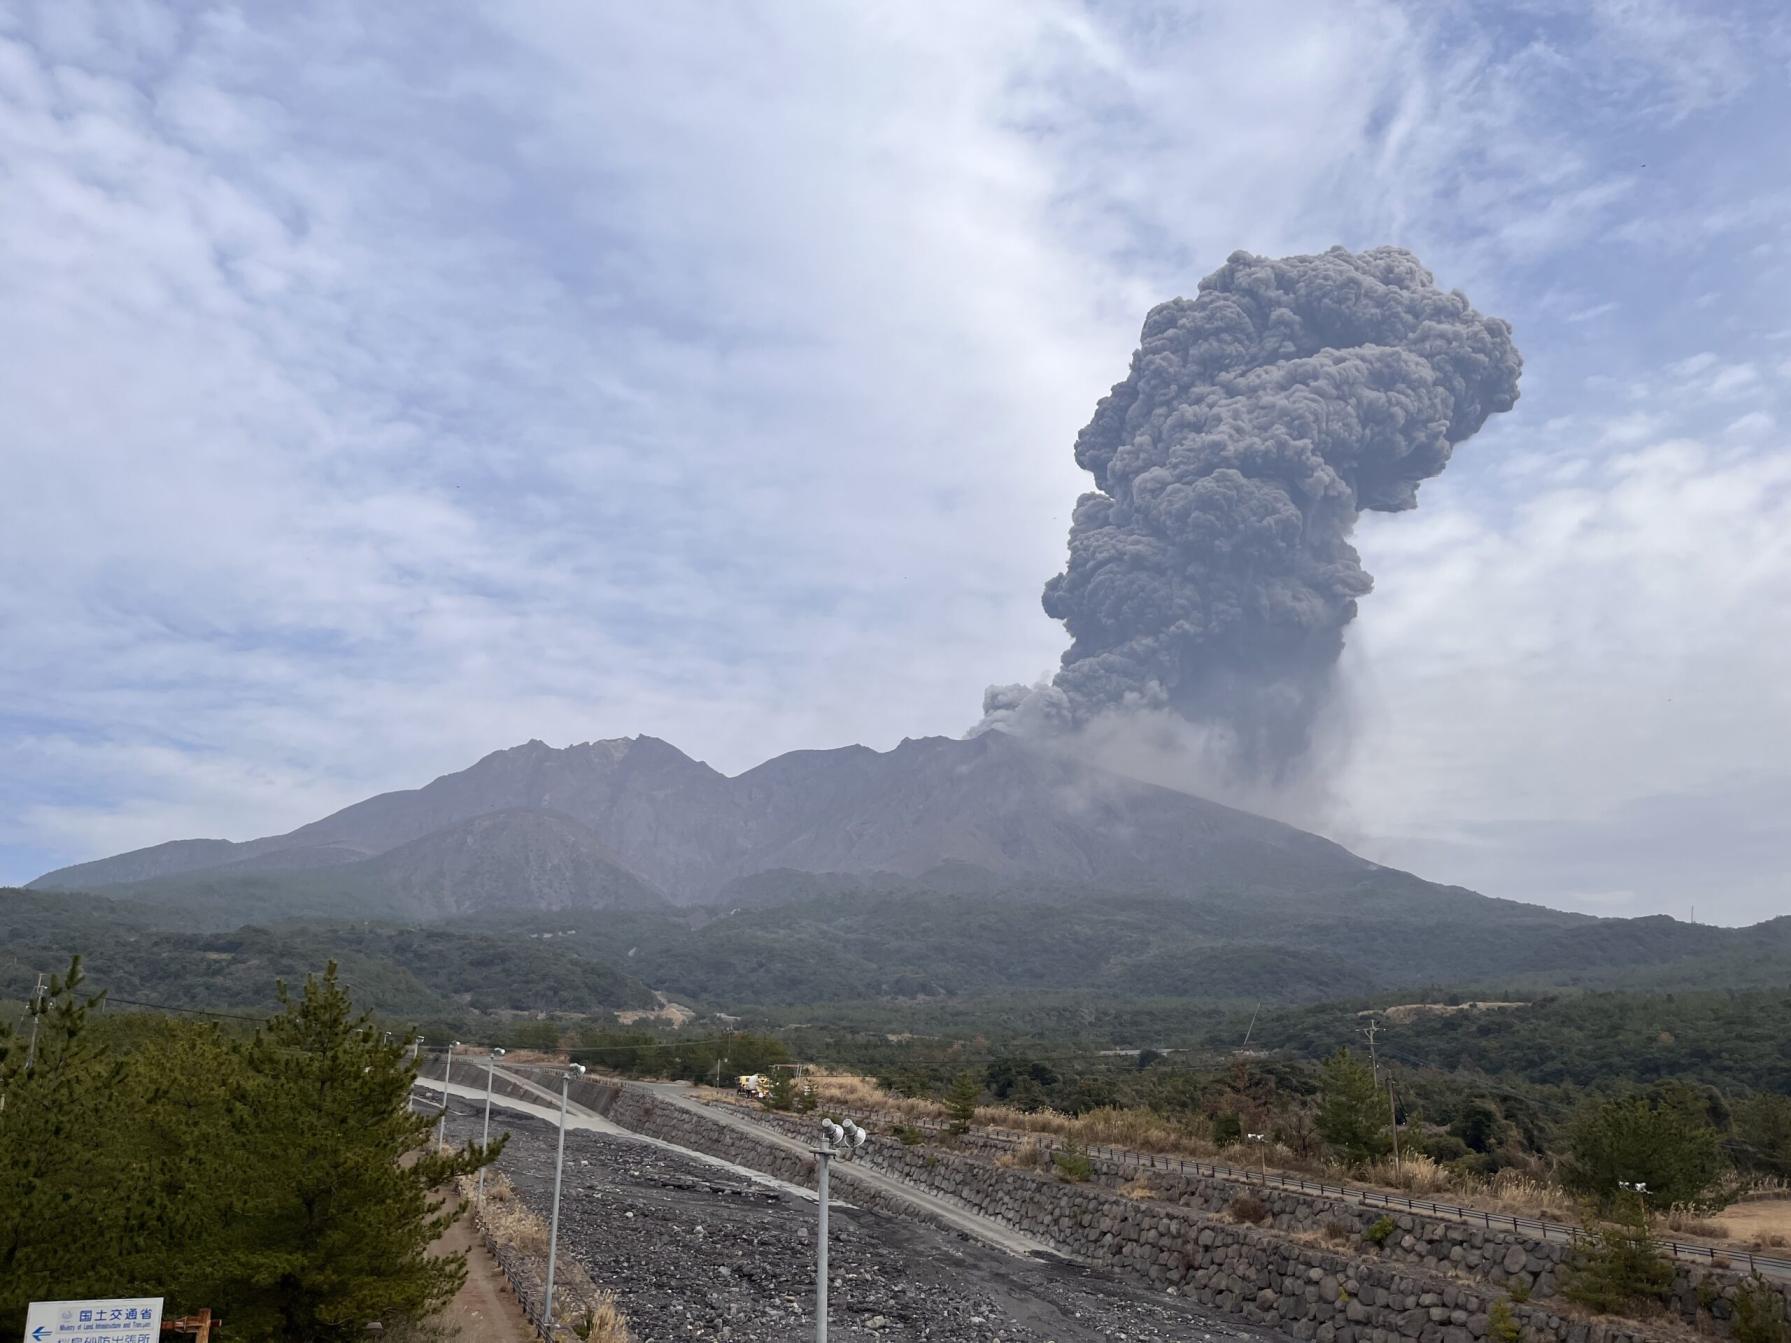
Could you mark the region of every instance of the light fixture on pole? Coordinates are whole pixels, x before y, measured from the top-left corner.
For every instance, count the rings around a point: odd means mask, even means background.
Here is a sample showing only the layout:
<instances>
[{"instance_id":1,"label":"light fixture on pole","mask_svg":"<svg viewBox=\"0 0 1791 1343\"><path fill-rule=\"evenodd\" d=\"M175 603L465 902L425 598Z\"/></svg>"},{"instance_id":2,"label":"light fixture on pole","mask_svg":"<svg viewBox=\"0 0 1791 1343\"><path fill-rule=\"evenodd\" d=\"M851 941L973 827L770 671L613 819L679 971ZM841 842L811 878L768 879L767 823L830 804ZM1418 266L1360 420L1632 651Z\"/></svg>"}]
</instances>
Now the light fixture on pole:
<instances>
[{"instance_id":1,"label":"light fixture on pole","mask_svg":"<svg viewBox=\"0 0 1791 1343\"><path fill-rule=\"evenodd\" d=\"M489 1131L495 1061L504 1055L505 1051L500 1047L492 1047L488 1056L488 1078L481 1143L482 1148L489 1144ZM484 1166L481 1166L478 1174L476 1202L482 1207L485 1176Z\"/></svg>"},{"instance_id":2,"label":"light fixture on pole","mask_svg":"<svg viewBox=\"0 0 1791 1343\"><path fill-rule=\"evenodd\" d=\"M574 1077L584 1075L587 1069L582 1065L573 1062L562 1076L562 1091L554 1186L550 1224L550 1243L544 1297L543 1318L550 1333L553 1329L553 1296L557 1249L557 1233L560 1206L569 1087Z\"/></svg>"},{"instance_id":3,"label":"light fixture on pole","mask_svg":"<svg viewBox=\"0 0 1791 1343\"><path fill-rule=\"evenodd\" d=\"M863 1146L868 1138L867 1131L848 1120L843 1126L825 1118L821 1125L821 1143L813 1151L817 1158L818 1229L817 1246L816 1343L826 1343L828 1327L828 1182L830 1161L836 1154L846 1159Z\"/></svg>"},{"instance_id":4,"label":"light fixture on pole","mask_svg":"<svg viewBox=\"0 0 1791 1343\"><path fill-rule=\"evenodd\" d=\"M1259 1154L1259 1162L1262 1182L1266 1189L1267 1184L1266 1169L1266 1150L1268 1139L1267 1134L1257 1133L1246 1133L1246 1140L1258 1146Z\"/></svg>"}]
</instances>

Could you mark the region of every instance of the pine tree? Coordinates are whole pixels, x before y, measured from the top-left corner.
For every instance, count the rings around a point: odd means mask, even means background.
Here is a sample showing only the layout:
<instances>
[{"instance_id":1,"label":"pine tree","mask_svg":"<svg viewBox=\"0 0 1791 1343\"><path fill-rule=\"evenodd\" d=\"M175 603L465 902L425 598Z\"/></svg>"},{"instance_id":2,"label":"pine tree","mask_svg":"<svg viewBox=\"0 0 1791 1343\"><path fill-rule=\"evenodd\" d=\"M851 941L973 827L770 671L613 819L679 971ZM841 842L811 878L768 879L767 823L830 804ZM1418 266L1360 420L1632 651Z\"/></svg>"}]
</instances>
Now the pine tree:
<instances>
[{"instance_id":1,"label":"pine tree","mask_svg":"<svg viewBox=\"0 0 1791 1343\"><path fill-rule=\"evenodd\" d=\"M1563 1291L1572 1300L1602 1314L1624 1314L1646 1305L1659 1306L1666 1298L1673 1280L1673 1270L1651 1238L1646 1202L1631 1193L1613 1202L1610 1221L1598 1229L1596 1242L1578 1252L1574 1263L1564 1276Z\"/></svg>"},{"instance_id":2,"label":"pine tree","mask_svg":"<svg viewBox=\"0 0 1791 1343\"><path fill-rule=\"evenodd\" d=\"M1322 1096L1317 1123L1320 1135L1340 1155L1351 1161L1374 1160L1390 1151L1390 1139L1386 1128L1387 1106L1370 1067L1344 1047L1322 1065L1320 1083Z\"/></svg>"},{"instance_id":3,"label":"pine tree","mask_svg":"<svg viewBox=\"0 0 1791 1343\"><path fill-rule=\"evenodd\" d=\"M280 987L282 1009L241 1051L242 1071L229 1096L229 1123L242 1170L223 1212L218 1251L231 1292L229 1316L235 1336L319 1340L359 1337L369 1321L419 1320L450 1298L465 1279L464 1255L431 1256L429 1247L454 1220L434 1192L458 1174L475 1172L502 1144L436 1154L430 1144L433 1116L412 1112L409 1102L414 1070L401 1043L385 1044L368 1016L355 1017L332 962L321 978L310 977L297 1000Z\"/></svg>"},{"instance_id":4,"label":"pine tree","mask_svg":"<svg viewBox=\"0 0 1791 1343\"><path fill-rule=\"evenodd\" d=\"M968 1072L961 1072L953 1081L946 1097L949 1120L948 1132L960 1136L968 1133L974 1121L976 1108L981 1094L981 1089L974 1075Z\"/></svg>"},{"instance_id":5,"label":"pine tree","mask_svg":"<svg viewBox=\"0 0 1791 1343\"><path fill-rule=\"evenodd\" d=\"M778 1070L772 1074L771 1080L762 1101L766 1108L779 1111L788 1111L793 1108L796 1097L795 1079L788 1070Z\"/></svg>"},{"instance_id":6,"label":"pine tree","mask_svg":"<svg viewBox=\"0 0 1791 1343\"><path fill-rule=\"evenodd\" d=\"M0 1063L0 1092L5 1098L0 1122L0 1336L21 1333L28 1302L61 1296L112 1295L111 1254L138 1216L131 1186L119 1187L108 1177L104 1158L111 1138L119 1129L121 1068L95 1048L88 1030L88 1014L104 996L82 994L84 979L77 955L65 975L50 978L47 994L31 1002L29 1016L37 1028L34 1049L22 1038L12 1038Z\"/></svg>"}]
</instances>

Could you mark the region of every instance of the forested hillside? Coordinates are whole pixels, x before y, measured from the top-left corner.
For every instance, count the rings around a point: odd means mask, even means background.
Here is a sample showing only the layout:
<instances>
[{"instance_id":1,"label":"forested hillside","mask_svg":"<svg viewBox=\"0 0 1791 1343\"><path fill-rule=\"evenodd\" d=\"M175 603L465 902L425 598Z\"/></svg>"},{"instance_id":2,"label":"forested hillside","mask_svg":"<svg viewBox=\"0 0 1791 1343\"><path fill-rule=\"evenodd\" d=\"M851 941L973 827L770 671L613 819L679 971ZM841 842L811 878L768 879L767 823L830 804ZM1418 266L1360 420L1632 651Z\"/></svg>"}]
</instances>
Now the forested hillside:
<instances>
[{"instance_id":1,"label":"forested hillside","mask_svg":"<svg viewBox=\"0 0 1791 1343\"><path fill-rule=\"evenodd\" d=\"M603 960L572 955L554 940L373 923L328 922L246 927L219 933L182 932L161 925L167 913L86 896L74 901L63 893L11 890L0 892L0 996L23 997L37 972L82 953L92 975L108 984L115 999L133 999L185 1008L264 1008L272 1005L276 979L297 982L330 959L339 963L342 982L366 1008L393 1017L441 1020L485 1011L560 1011L581 1013L654 1004L648 988Z\"/></svg>"}]
</instances>

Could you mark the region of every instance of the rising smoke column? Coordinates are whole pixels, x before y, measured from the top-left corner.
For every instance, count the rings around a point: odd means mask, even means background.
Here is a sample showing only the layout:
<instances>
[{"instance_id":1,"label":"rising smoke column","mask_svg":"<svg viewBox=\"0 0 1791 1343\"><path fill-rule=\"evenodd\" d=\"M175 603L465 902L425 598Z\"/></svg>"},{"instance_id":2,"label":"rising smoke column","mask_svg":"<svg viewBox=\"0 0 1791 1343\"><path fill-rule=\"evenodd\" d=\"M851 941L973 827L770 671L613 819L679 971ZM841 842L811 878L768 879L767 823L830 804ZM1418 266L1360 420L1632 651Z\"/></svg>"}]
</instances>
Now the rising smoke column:
<instances>
[{"instance_id":1,"label":"rising smoke column","mask_svg":"<svg viewBox=\"0 0 1791 1343\"><path fill-rule=\"evenodd\" d=\"M1042 604L1073 636L1051 689L1022 695L1015 686L990 689L985 720L1077 725L1113 709L1166 708L1211 729L1239 777L1277 783L1296 769L1327 696L1347 625L1373 583L1348 540L1360 511L1415 508L1419 483L1443 471L1454 447L1515 403L1521 362L1506 322L1478 314L1460 293L1442 291L1411 252L1387 247L1272 260L1240 252L1200 284L1198 297L1165 302L1149 314L1128 375L1100 404L1075 444L1076 459L1098 485L1074 509L1067 569L1047 583Z\"/></svg>"}]
</instances>

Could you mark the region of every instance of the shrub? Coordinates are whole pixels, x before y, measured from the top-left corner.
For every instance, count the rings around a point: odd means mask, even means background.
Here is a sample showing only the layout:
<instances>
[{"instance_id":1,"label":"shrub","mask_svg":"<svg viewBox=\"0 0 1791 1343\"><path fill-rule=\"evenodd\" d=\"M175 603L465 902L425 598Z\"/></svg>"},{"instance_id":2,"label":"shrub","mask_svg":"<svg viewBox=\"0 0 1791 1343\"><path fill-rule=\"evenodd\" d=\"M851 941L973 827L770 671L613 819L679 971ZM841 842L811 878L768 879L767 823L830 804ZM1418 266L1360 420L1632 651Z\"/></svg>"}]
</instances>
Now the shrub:
<instances>
[{"instance_id":1,"label":"shrub","mask_svg":"<svg viewBox=\"0 0 1791 1343\"><path fill-rule=\"evenodd\" d=\"M1564 1275L1563 1290L1569 1299L1605 1315L1631 1313L1638 1307L1663 1304L1671 1287L1673 1267L1662 1257L1649 1232L1646 1208L1639 1198L1620 1203L1614 1218L1600 1228L1594 1245L1579 1252L1570 1270Z\"/></svg>"},{"instance_id":2,"label":"shrub","mask_svg":"<svg viewBox=\"0 0 1791 1343\"><path fill-rule=\"evenodd\" d=\"M1357 1230L1348 1223L1336 1221L1329 1221L1324 1225L1323 1232L1327 1240L1338 1243L1345 1243L1353 1240Z\"/></svg>"},{"instance_id":3,"label":"shrub","mask_svg":"<svg viewBox=\"0 0 1791 1343\"><path fill-rule=\"evenodd\" d=\"M1065 1148L1054 1155L1054 1165L1061 1178L1074 1183L1086 1182L1092 1176L1093 1168L1084 1146L1073 1139Z\"/></svg>"},{"instance_id":4,"label":"shrub","mask_svg":"<svg viewBox=\"0 0 1791 1343\"><path fill-rule=\"evenodd\" d=\"M1610 1100L1587 1107L1575 1117L1568 1134L1569 1157L1561 1168L1561 1181L1569 1190L1595 1199L1606 1212L1620 1202L1625 1182L1643 1184L1647 1206L1661 1211L1679 1205L1706 1210L1722 1206L1731 1196L1722 1186L1727 1164L1716 1130L1690 1088L1668 1085L1657 1098L1638 1097Z\"/></svg>"},{"instance_id":5,"label":"shrub","mask_svg":"<svg viewBox=\"0 0 1791 1343\"><path fill-rule=\"evenodd\" d=\"M921 1130L914 1126L898 1123L892 1127L891 1133L903 1147L914 1147L923 1142L925 1136Z\"/></svg>"},{"instance_id":6,"label":"shrub","mask_svg":"<svg viewBox=\"0 0 1791 1343\"><path fill-rule=\"evenodd\" d=\"M1378 1247L1384 1247L1397 1228L1390 1216L1382 1215L1364 1232L1364 1238Z\"/></svg>"},{"instance_id":7,"label":"shrub","mask_svg":"<svg viewBox=\"0 0 1791 1343\"><path fill-rule=\"evenodd\" d=\"M1499 1343L1518 1343L1521 1333L1521 1328L1508 1301L1501 1300L1494 1303L1489 1312L1487 1327L1487 1337Z\"/></svg>"},{"instance_id":8,"label":"shrub","mask_svg":"<svg viewBox=\"0 0 1791 1343\"><path fill-rule=\"evenodd\" d=\"M1253 1194L1245 1193L1234 1198L1225 1209L1227 1215L1236 1222L1261 1225L1269 1220L1271 1213L1267 1203Z\"/></svg>"},{"instance_id":9,"label":"shrub","mask_svg":"<svg viewBox=\"0 0 1791 1343\"><path fill-rule=\"evenodd\" d=\"M1786 1324L1784 1300L1772 1286L1756 1274L1739 1287L1734 1303L1734 1337L1738 1343L1791 1343L1791 1328Z\"/></svg>"}]
</instances>

